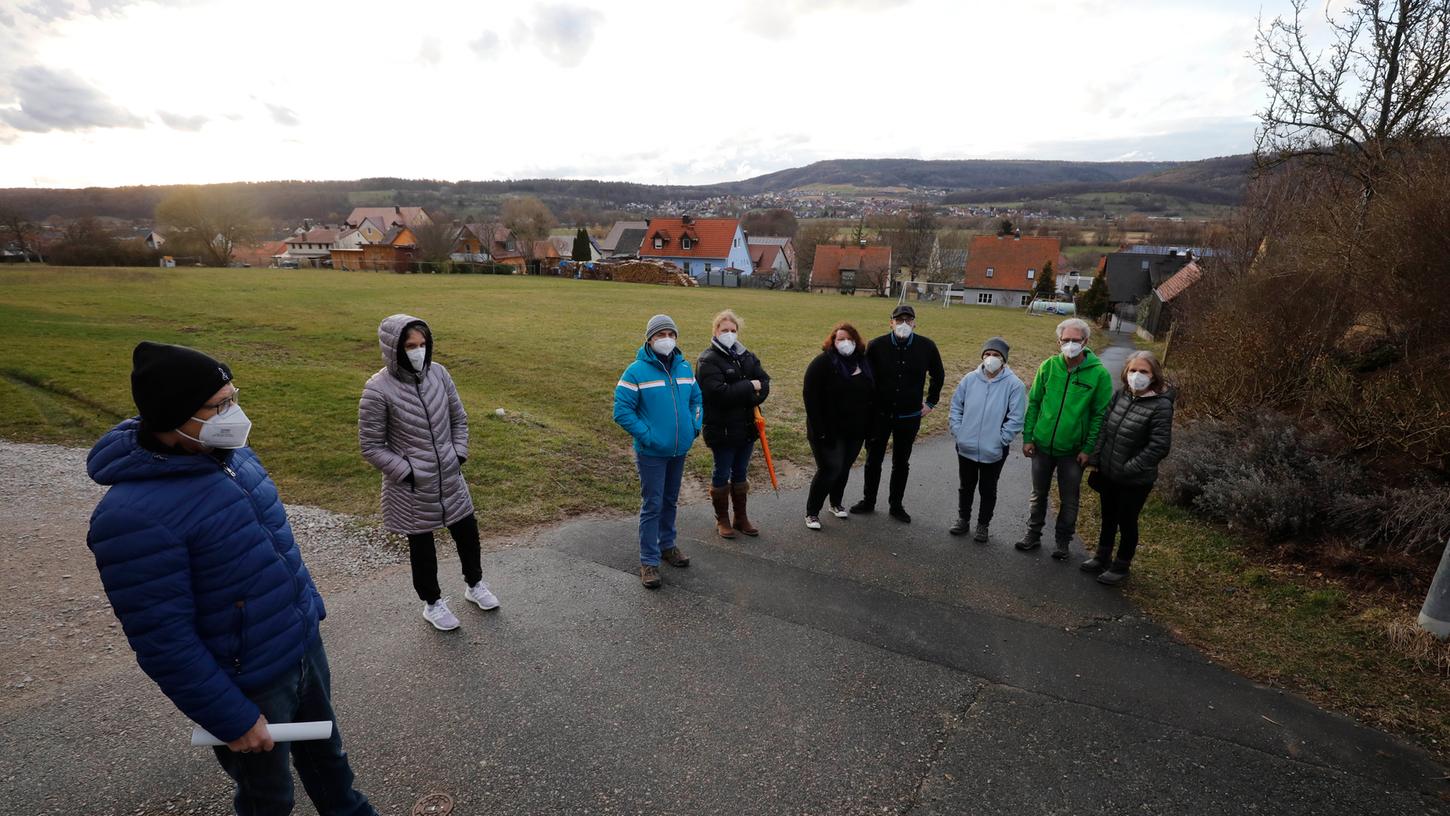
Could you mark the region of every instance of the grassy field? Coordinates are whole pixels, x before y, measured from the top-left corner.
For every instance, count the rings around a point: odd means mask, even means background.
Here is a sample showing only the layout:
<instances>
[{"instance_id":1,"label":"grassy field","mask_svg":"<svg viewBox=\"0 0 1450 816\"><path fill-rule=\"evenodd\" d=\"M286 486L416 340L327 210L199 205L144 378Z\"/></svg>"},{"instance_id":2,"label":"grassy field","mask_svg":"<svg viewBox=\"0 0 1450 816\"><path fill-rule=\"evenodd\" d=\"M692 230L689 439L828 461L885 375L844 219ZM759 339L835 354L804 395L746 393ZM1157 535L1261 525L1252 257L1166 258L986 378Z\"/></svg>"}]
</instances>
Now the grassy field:
<instances>
[{"instance_id":1,"label":"grassy field","mask_svg":"<svg viewBox=\"0 0 1450 816\"><path fill-rule=\"evenodd\" d=\"M758 353L775 382L766 408L774 452L786 460L809 463L799 385L805 368L835 320L852 320L868 338L886 331L891 300L748 290L688 289L539 278L481 276L411 276L323 271L7 268L0 271L0 338L16 351L0 364L0 437L87 446L116 421L133 413L128 380L131 350L140 339L186 344L205 350L232 366L255 430L251 439L289 500L367 516L376 512L379 477L359 457L356 436L356 406L363 382L381 366L375 327L383 316L402 311L427 319L435 330L437 359L451 371L471 418L473 452L466 470L486 528L494 532L583 512L636 507L636 479L627 437L612 421L612 394L619 374L633 358L649 315L664 311L680 324L682 345L692 361L708 342L710 317L722 307L734 307L746 320L741 340ZM923 308L917 324L942 347L950 389L974 361L984 338L1001 333L1013 346L1013 367L1027 373L1053 348L1052 321L1007 310L970 307ZM709 452L697 444L689 463L696 476L708 475ZM927 420L928 431L945 428L944 410Z\"/></svg>"}]
</instances>

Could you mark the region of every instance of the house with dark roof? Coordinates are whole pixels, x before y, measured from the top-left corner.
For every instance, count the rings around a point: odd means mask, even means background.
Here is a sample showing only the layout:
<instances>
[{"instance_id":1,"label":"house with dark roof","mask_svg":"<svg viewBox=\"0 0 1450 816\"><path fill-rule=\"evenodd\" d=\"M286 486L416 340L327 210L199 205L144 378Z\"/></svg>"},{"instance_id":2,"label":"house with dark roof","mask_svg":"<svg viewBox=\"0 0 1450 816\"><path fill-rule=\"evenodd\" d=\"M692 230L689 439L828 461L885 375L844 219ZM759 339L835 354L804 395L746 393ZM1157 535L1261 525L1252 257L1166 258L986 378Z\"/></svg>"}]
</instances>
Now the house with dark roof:
<instances>
[{"instance_id":1,"label":"house with dark roof","mask_svg":"<svg viewBox=\"0 0 1450 816\"><path fill-rule=\"evenodd\" d=\"M973 237L969 245L963 280L964 291L963 302L969 304L990 305L1020 308L1031 302L1038 277L1050 262L1058 269L1066 265L1058 238L1014 235L982 235Z\"/></svg>"},{"instance_id":2,"label":"house with dark roof","mask_svg":"<svg viewBox=\"0 0 1450 816\"><path fill-rule=\"evenodd\" d=\"M1211 256L1212 252L1201 249L1143 245L1128 247L1107 256L1104 268L1109 294L1109 302L1114 306L1122 304L1136 304L1149 296L1154 289L1176 273L1195 258Z\"/></svg>"},{"instance_id":3,"label":"house with dark roof","mask_svg":"<svg viewBox=\"0 0 1450 816\"><path fill-rule=\"evenodd\" d=\"M600 250L605 256L637 255L640 245L649 226L649 221L616 221L604 238L597 242Z\"/></svg>"},{"instance_id":4,"label":"house with dark roof","mask_svg":"<svg viewBox=\"0 0 1450 816\"><path fill-rule=\"evenodd\" d=\"M1185 307L1188 292L1202 280L1203 270L1196 261L1190 261L1153 290L1152 301L1149 306L1147 315L1139 329L1154 337L1160 337L1172 328L1175 313Z\"/></svg>"},{"instance_id":5,"label":"house with dark roof","mask_svg":"<svg viewBox=\"0 0 1450 816\"><path fill-rule=\"evenodd\" d=\"M746 240L738 218L696 218L687 215L675 218L659 218L651 219L638 253L640 258L670 262L681 268L687 275L696 276L714 271L731 270L748 275L754 272Z\"/></svg>"},{"instance_id":6,"label":"house with dark roof","mask_svg":"<svg viewBox=\"0 0 1450 816\"><path fill-rule=\"evenodd\" d=\"M848 294L887 294L890 288L892 264L891 246L882 245L871 246L863 244L858 246L817 245L808 285L811 292L838 292Z\"/></svg>"}]
</instances>

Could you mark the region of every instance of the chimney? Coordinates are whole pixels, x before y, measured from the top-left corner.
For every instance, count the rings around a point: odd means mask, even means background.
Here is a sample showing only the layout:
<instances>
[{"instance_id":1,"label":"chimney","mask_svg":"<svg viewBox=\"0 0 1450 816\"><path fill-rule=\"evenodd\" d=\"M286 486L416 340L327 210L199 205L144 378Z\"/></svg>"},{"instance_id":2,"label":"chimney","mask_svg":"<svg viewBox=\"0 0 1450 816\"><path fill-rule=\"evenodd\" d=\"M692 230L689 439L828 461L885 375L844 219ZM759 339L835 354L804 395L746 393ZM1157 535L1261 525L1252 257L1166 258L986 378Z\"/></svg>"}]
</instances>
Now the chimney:
<instances>
[{"instance_id":1,"label":"chimney","mask_svg":"<svg viewBox=\"0 0 1450 816\"><path fill-rule=\"evenodd\" d=\"M1021 236L1021 231L1019 227L1014 230L1014 240L1020 240Z\"/></svg>"},{"instance_id":2,"label":"chimney","mask_svg":"<svg viewBox=\"0 0 1450 816\"><path fill-rule=\"evenodd\" d=\"M394 211L395 209L395 214L401 215L401 210L400 206L396 205L395 204Z\"/></svg>"},{"instance_id":3,"label":"chimney","mask_svg":"<svg viewBox=\"0 0 1450 816\"><path fill-rule=\"evenodd\" d=\"M863 238L859 240L859 248L863 249L867 248L867 240Z\"/></svg>"},{"instance_id":4,"label":"chimney","mask_svg":"<svg viewBox=\"0 0 1450 816\"><path fill-rule=\"evenodd\" d=\"M692 223L694 218L687 214L682 216L682 222L684 225L688 225Z\"/></svg>"}]
</instances>

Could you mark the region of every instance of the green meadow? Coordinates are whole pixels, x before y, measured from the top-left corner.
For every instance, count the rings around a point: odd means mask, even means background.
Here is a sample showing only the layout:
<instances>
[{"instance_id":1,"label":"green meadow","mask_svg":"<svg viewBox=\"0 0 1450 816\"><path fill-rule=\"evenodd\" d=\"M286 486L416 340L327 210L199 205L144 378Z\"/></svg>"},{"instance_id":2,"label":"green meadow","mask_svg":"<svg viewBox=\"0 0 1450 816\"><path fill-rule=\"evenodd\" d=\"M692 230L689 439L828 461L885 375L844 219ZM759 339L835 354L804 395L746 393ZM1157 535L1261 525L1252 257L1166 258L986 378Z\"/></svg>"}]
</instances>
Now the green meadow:
<instances>
[{"instance_id":1,"label":"green meadow","mask_svg":"<svg viewBox=\"0 0 1450 816\"><path fill-rule=\"evenodd\" d=\"M129 391L130 350L142 339L191 345L229 363L254 426L252 442L288 500L366 516L376 513L379 476L360 459L356 435L356 408L362 385L382 365L375 328L384 316L403 311L426 319L435 330L435 359L450 369L470 416L472 454L466 468L484 527L492 533L590 511L636 508L637 484L627 435L612 422L613 387L642 342L644 325L653 313L669 312L681 327L681 346L692 361L709 341L711 317L721 308L734 308L745 320L741 341L757 352L774 381L765 409L773 451L780 460L810 465L800 390L804 370L835 321L852 320L868 339L886 331L893 300L750 290L696 289L527 277L406 275L297 270L84 269L32 267L0 269L0 336L11 351L0 364L0 435L6 439L88 446L115 422L134 412ZM949 377L943 398L976 360L983 339L1000 333L1013 345L1012 366L1026 378L1045 355L1054 352L1053 321L999 308L920 304L917 329L940 344ZM698 444L689 461L696 478L708 477L710 453ZM945 430L945 410L927 419L928 433Z\"/></svg>"}]
</instances>

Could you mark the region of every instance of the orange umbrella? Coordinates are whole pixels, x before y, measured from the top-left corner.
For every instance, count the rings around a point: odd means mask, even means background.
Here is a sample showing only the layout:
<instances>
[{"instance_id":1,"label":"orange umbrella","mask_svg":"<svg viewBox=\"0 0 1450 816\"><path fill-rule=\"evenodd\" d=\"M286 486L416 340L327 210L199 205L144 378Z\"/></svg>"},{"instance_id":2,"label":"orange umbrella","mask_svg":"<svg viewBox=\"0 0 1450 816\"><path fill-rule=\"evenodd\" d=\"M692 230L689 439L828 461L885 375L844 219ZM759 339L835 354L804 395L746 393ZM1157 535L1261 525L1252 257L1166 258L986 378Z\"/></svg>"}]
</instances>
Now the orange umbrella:
<instances>
[{"instance_id":1,"label":"orange umbrella","mask_svg":"<svg viewBox=\"0 0 1450 816\"><path fill-rule=\"evenodd\" d=\"M773 488L778 492L779 488L778 480L766 434L766 424L763 416L758 406L754 408L755 424L758 431L762 450Z\"/></svg>"}]
</instances>

